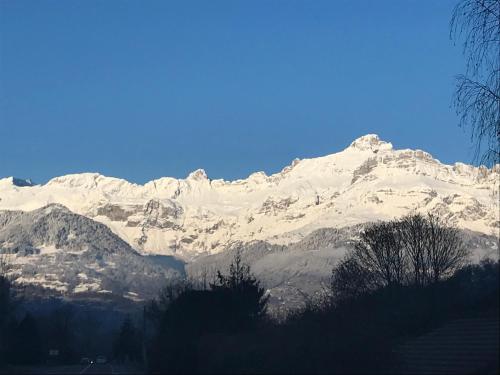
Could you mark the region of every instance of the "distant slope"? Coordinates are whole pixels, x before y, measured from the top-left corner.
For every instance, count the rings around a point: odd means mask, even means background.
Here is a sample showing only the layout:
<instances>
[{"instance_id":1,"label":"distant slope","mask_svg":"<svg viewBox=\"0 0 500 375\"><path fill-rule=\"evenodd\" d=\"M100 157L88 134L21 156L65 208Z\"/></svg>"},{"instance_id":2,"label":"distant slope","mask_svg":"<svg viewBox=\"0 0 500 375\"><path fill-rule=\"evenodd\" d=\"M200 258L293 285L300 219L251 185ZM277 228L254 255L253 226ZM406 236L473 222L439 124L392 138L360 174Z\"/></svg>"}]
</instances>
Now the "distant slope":
<instances>
[{"instance_id":1,"label":"distant slope","mask_svg":"<svg viewBox=\"0 0 500 375\"><path fill-rule=\"evenodd\" d=\"M11 265L10 275L17 285L31 285L54 291L62 295L86 297L114 295L132 300L139 300L155 296L159 288L165 284L169 279L182 276L182 272L173 268L142 256L104 225L83 216L73 213L63 206L53 204L30 212L16 211L0 211L0 248L3 253L9 253L8 259Z\"/></svg>"}]
</instances>

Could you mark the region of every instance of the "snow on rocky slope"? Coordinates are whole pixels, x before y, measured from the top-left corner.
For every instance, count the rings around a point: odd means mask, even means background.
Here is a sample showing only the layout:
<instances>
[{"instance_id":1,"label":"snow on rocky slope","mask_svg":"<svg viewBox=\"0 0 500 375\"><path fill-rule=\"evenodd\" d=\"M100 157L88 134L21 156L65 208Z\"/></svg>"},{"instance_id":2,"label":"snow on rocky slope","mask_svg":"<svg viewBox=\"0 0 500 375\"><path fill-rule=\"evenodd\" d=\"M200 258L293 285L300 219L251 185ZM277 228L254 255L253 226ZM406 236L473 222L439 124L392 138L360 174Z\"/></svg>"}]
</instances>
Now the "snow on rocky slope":
<instances>
[{"instance_id":1,"label":"snow on rocky slope","mask_svg":"<svg viewBox=\"0 0 500 375\"><path fill-rule=\"evenodd\" d=\"M54 203L62 204L74 212L105 224L115 233L134 248L143 253L173 255L189 260L201 255L218 253L234 243L260 240L279 245L297 242L319 228L344 227L376 220L398 217L411 212L435 212L447 217L460 227L498 237L500 227L499 208L499 188L500 164L491 169L458 163L451 165L444 165L423 150L395 150L390 143L381 140L375 135L367 135L357 139L343 151L323 157L294 161L280 172L269 176L262 172L253 173L246 179L233 181L211 180L202 169L191 173L186 179L162 178L140 185L94 173L75 174L55 178L41 186L11 178L0 179L0 209L29 211Z\"/></svg>"},{"instance_id":2,"label":"snow on rocky slope","mask_svg":"<svg viewBox=\"0 0 500 375\"><path fill-rule=\"evenodd\" d=\"M85 297L104 297L108 295L131 300L140 300L154 297L158 291L169 279L183 276L182 272L154 261L149 257L142 256L104 225L83 216L73 213L63 206L52 204L29 212L17 211L0 211L0 249L9 264L8 275L19 285L34 286L48 290L64 296L70 295Z\"/></svg>"}]
</instances>

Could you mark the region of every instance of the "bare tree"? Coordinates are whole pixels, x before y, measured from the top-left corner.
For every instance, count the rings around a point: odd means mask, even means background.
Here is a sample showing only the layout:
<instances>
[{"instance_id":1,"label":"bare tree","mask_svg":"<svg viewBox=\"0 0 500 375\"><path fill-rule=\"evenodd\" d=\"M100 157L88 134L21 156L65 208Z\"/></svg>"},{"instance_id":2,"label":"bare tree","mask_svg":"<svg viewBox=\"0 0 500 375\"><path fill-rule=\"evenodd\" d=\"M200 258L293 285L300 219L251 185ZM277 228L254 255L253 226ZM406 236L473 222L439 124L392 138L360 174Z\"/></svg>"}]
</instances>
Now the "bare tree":
<instances>
[{"instance_id":1,"label":"bare tree","mask_svg":"<svg viewBox=\"0 0 500 375\"><path fill-rule=\"evenodd\" d=\"M436 282L443 278L451 275L454 271L463 266L468 257L469 253L465 247L459 232L457 228L449 225L438 216L429 214L427 218L427 233L428 243L426 256L427 260L427 276L429 282Z\"/></svg>"},{"instance_id":2,"label":"bare tree","mask_svg":"<svg viewBox=\"0 0 500 375\"><path fill-rule=\"evenodd\" d=\"M331 281L331 293L333 298L338 300L355 298L360 295L380 288L407 285L423 286L431 284L449 276L463 265L467 260L468 252L465 248L459 231L437 216L430 214L426 216L418 214L412 214L395 221L375 223L367 227L361 234L352 251L333 270Z\"/></svg>"},{"instance_id":3,"label":"bare tree","mask_svg":"<svg viewBox=\"0 0 500 375\"><path fill-rule=\"evenodd\" d=\"M436 215L430 214L426 216L416 214L406 216L396 222L401 240L401 244L405 247L404 251L408 259L408 265L407 274L414 284L419 285L425 285L438 281L444 277L448 276L464 264L468 257L468 252L464 246L459 232L457 228L448 224L448 223Z\"/></svg>"},{"instance_id":4,"label":"bare tree","mask_svg":"<svg viewBox=\"0 0 500 375\"><path fill-rule=\"evenodd\" d=\"M465 74L457 76L454 104L456 111L460 118L460 126L471 126L471 137L475 145L476 152L475 159L490 165L500 162L500 0L461 0L454 9L450 25L450 38L457 40L463 40L463 50L466 60L466 70Z\"/></svg>"},{"instance_id":5,"label":"bare tree","mask_svg":"<svg viewBox=\"0 0 500 375\"><path fill-rule=\"evenodd\" d=\"M353 257L352 256L348 256L333 268L330 285L330 295L333 301L337 301L354 299L365 293L379 288L383 286L373 273L368 270Z\"/></svg>"},{"instance_id":6,"label":"bare tree","mask_svg":"<svg viewBox=\"0 0 500 375\"><path fill-rule=\"evenodd\" d=\"M427 280L427 272L428 264L426 255L428 246L429 246L427 233L428 227L425 216L420 215L409 215L404 217L395 224L397 228L398 235L401 239L401 243L404 248L407 260L406 272L408 281L416 285L425 285Z\"/></svg>"},{"instance_id":7,"label":"bare tree","mask_svg":"<svg viewBox=\"0 0 500 375\"><path fill-rule=\"evenodd\" d=\"M352 254L355 260L373 273L380 282L387 286L400 285L404 284L405 270L405 256L401 243L401 239L397 232L397 228L393 222L381 222L372 225L360 234L360 239L355 245L355 252Z\"/></svg>"}]
</instances>

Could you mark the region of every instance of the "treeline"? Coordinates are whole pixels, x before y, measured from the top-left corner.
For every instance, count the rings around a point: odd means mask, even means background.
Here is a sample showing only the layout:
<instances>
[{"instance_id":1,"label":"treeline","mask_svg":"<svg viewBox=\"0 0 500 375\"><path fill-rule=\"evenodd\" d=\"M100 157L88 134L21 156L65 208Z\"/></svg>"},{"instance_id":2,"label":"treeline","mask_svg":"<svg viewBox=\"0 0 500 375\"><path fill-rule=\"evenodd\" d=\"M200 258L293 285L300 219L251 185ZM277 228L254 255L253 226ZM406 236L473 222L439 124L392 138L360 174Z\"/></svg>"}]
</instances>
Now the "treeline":
<instances>
[{"instance_id":1,"label":"treeline","mask_svg":"<svg viewBox=\"0 0 500 375\"><path fill-rule=\"evenodd\" d=\"M20 319L12 314L4 324L2 333L3 342L2 351L4 362L9 364L18 365L31 365L43 363L49 350L57 348L59 350L58 359L61 363L70 363L76 360L77 353L76 348L73 344L74 336L71 311L63 308L56 311L49 315L37 316L30 312L25 312Z\"/></svg>"},{"instance_id":2,"label":"treeline","mask_svg":"<svg viewBox=\"0 0 500 375\"><path fill-rule=\"evenodd\" d=\"M237 253L226 275L219 272L215 281L203 289L188 283L168 286L147 308L150 327L147 343L147 363L150 373L384 373L397 368L398 360L393 351L401 342L426 332L453 318L498 313L499 262L485 261L478 265L467 264L468 253L464 248L458 231L436 216L411 215L398 220L370 225L360 236L353 249L333 270L329 290L318 300L308 302L304 309L290 313L286 318L279 321L273 320L266 313L268 296Z\"/></svg>"},{"instance_id":3,"label":"treeline","mask_svg":"<svg viewBox=\"0 0 500 375\"><path fill-rule=\"evenodd\" d=\"M382 288L389 288L405 286L422 287L436 283L441 280L450 276L467 262L469 253L463 244L459 230L455 227L449 225L438 216L430 214L426 216L418 215L410 215L397 220L375 223L362 232L352 251L348 255L335 269L332 278L331 291L337 299L351 298L364 293Z\"/></svg>"},{"instance_id":4,"label":"treeline","mask_svg":"<svg viewBox=\"0 0 500 375\"><path fill-rule=\"evenodd\" d=\"M111 309L105 309L101 306L83 305L57 300L44 299L36 300L26 300L16 290L5 276L0 275L0 372L11 370L17 372L27 366L54 365L67 365L78 364L83 357L94 359L98 355L104 355L109 358L118 361L141 361L137 354L141 341L141 336L132 317Z\"/></svg>"}]
</instances>

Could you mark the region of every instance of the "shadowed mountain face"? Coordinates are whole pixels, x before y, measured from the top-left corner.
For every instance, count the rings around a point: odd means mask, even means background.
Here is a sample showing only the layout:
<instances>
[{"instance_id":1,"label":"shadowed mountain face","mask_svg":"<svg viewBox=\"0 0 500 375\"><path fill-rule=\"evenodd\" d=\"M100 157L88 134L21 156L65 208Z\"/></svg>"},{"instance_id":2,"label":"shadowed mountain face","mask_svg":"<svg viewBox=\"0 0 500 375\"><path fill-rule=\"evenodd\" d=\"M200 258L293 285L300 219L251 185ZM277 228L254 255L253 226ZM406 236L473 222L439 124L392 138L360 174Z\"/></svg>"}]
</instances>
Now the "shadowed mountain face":
<instances>
[{"instance_id":1,"label":"shadowed mountain face","mask_svg":"<svg viewBox=\"0 0 500 375\"><path fill-rule=\"evenodd\" d=\"M118 237L106 226L80 215L73 213L63 206L56 204L52 204L30 212L14 211L0 211L0 243L6 252L23 255L36 254L40 253L40 249L51 247L68 251L90 251L92 255L110 254L123 252L136 253L125 241Z\"/></svg>"},{"instance_id":2,"label":"shadowed mountain face","mask_svg":"<svg viewBox=\"0 0 500 375\"><path fill-rule=\"evenodd\" d=\"M61 205L53 204L30 212L14 211L0 211L0 250L6 254L11 267L9 274L18 285L31 285L51 290L57 294L85 297L97 296L104 297L112 295L133 300L140 300L155 296L159 288L165 284L167 280L181 276L182 272L164 262L157 262L139 254L107 227L86 217L73 213Z\"/></svg>"}]
</instances>

